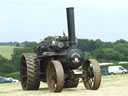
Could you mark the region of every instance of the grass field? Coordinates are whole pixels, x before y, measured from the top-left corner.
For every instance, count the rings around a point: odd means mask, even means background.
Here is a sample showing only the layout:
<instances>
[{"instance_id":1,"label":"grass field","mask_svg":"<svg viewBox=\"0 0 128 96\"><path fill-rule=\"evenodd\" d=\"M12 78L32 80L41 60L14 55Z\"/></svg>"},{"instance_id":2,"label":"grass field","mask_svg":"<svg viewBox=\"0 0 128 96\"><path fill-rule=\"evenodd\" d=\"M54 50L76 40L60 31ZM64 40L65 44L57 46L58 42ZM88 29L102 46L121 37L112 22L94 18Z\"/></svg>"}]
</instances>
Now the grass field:
<instances>
[{"instance_id":1,"label":"grass field","mask_svg":"<svg viewBox=\"0 0 128 96\"><path fill-rule=\"evenodd\" d=\"M64 89L61 93L53 93L49 92L47 85L48 84L42 83L41 84L40 89L36 91L23 91L20 85L20 83L12 83L4 84L0 84L0 96L128 96L128 74L124 74L120 75L115 75L103 76L102 78L102 82L100 88L97 90L86 90L84 87L82 81L77 88L68 89Z\"/></svg>"},{"instance_id":2,"label":"grass field","mask_svg":"<svg viewBox=\"0 0 128 96\"><path fill-rule=\"evenodd\" d=\"M13 49L15 48L19 48L19 47L7 45L0 45L0 55L1 55L6 58L9 59L11 59L11 55L13 54Z\"/></svg>"}]
</instances>

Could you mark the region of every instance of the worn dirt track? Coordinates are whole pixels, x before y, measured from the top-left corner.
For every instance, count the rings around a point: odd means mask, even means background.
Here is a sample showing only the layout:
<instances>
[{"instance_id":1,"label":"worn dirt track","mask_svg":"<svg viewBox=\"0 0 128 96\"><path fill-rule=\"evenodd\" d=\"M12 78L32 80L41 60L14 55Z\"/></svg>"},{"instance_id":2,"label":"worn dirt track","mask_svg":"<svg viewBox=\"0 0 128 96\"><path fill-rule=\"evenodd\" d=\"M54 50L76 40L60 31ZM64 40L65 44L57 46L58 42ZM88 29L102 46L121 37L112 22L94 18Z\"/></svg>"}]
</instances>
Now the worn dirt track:
<instances>
[{"instance_id":1,"label":"worn dirt track","mask_svg":"<svg viewBox=\"0 0 128 96\"><path fill-rule=\"evenodd\" d=\"M20 83L12 83L4 84L0 84L0 96L128 96L128 74L124 74L120 75L116 75L102 76L102 82L100 88L97 90L86 90L84 87L82 81L77 88L67 89L62 89L64 90L60 93L51 93L48 89L47 84L41 83L40 90L34 91L23 91L21 88L21 87Z\"/></svg>"}]
</instances>

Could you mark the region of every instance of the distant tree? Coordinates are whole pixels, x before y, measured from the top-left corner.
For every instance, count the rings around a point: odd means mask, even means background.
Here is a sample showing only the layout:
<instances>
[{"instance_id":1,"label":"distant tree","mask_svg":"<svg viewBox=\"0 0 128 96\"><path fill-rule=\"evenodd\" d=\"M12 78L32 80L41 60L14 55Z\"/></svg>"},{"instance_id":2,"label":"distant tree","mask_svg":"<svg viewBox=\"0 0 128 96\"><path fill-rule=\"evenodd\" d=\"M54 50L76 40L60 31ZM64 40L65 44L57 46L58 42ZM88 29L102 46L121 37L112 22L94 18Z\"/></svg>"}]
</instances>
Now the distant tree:
<instances>
[{"instance_id":1,"label":"distant tree","mask_svg":"<svg viewBox=\"0 0 128 96\"><path fill-rule=\"evenodd\" d=\"M120 54L117 50L116 52L113 48L101 48L103 49L98 49L94 52L94 56L98 59L102 59L111 60L118 60L119 62L120 58Z\"/></svg>"},{"instance_id":2,"label":"distant tree","mask_svg":"<svg viewBox=\"0 0 128 96\"><path fill-rule=\"evenodd\" d=\"M18 43L15 45L19 47L21 45Z\"/></svg>"},{"instance_id":3,"label":"distant tree","mask_svg":"<svg viewBox=\"0 0 128 96\"><path fill-rule=\"evenodd\" d=\"M97 41L85 39L78 39L78 48L79 48L84 51L91 52L92 52L98 48L100 48L102 44L102 41L101 43L100 39L95 40Z\"/></svg>"},{"instance_id":4,"label":"distant tree","mask_svg":"<svg viewBox=\"0 0 128 96\"><path fill-rule=\"evenodd\" d=\"M0 67L0 73L8 74L9 73L14 71L12 70L14 70L12 65L8 63L6 65L5 63L1 66Z\"/></svg>"},{"instance_id":5,"label":"distant tree","mask_svg":"<svg viewBox=\"0 0 128 96\"><path fill-rule=\"evenodd\" d=\"M119 42L115 44L114 49L115 50L119 52L120 54L121 56L122 54L122 60L128 60L128 43L124 42L126 43L119 43Z\"/></svg>"},{"instance_id":6,"label":"distant tree","mask_svg":"<svg viewBox=\"0 0 128 96\"><path fill-rule=\"evenodd\" d=\"M91 53L89 52L84 52L85 59L90 59L91 57Z\"/></svg>"},{"instance_id":7,"label":"distant tree","mask_svg":"<svg viewBox=\"0 0 128 96\"><path fill-rule=\"evenodd\" d=\"M121 44L128 43L128 41L121 39L119 40L118 40L113 44L123 43Z\"/></svg>"},{"instance_id":8,"label":"distant tree","mask_svg":"<svg viewBox=\"0 0 128 96\"><path fill-rule=\"evenodd\" d=\"M113 43L111 42L103 42L102 47L103 48L113 48Z\"/></svg>"},{"instance_id":9,"label":"distant tree","mask_svg":"<svg viewBox=\"0 0 128 96\"><path fill-rule=\"evenodd\" d=\"M5 73L5 74L13 71L13 67L11 66L10 61L6 59L0 55L0 73Z\"/></svg>"}]
</instances>

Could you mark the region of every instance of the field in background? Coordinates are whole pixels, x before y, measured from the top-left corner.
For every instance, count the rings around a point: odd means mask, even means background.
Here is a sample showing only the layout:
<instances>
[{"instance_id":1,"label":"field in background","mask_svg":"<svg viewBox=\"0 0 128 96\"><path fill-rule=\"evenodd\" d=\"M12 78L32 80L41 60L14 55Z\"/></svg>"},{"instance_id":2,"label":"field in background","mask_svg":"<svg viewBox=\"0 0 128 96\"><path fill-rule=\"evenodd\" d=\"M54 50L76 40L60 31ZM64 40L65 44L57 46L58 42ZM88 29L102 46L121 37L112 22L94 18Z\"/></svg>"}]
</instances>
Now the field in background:
<instances>
[{"instance_id":1,"label":"field in background","mask_svg":"<svg viewBox=\"0 0 128 96\"><path fill-rule=\"evenodd\" d=\"M11 55L13 54L13 49L16 48L20 48L16 46L6 45L0 45L0 55L1 55L6 58L9 59L11 59Z\"/></svg>"},{"instance_id":2,"label":"field in background","mask_svg":"<svg viewBox=\"0 0 128 96\"><path fill-rule=\"evenodd\" d=\"M99 90L86 90L84 87L82 81L77 88L65 89L60 93L53 93L49 92L47 85L48 84L42 83L41 82L41 86L39 90L35 91L23 91L21 88L21 87L20 83L12 83L4 84L0 84L0 96L72 96L70 95L75 96L128 96L128 74L123 74L119 75L112 75L102 76L102 82L100 87Z\"/></svg>"}]
</instances>

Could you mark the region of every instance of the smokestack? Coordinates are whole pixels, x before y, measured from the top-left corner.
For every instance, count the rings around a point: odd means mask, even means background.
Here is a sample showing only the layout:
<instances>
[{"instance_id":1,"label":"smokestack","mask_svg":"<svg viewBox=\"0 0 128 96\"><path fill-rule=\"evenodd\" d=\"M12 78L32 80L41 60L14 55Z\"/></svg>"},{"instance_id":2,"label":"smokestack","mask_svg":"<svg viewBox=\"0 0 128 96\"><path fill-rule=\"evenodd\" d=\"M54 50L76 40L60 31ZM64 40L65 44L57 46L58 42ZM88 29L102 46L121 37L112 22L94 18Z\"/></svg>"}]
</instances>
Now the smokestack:
<instances>
[{"instance_id":1,"label":"smokestack","mask_svg":"<svg viewBox=\"0 0 128 96\"><path fill-rule=\"evenodd\" d=\"M75 36L75 27L74 14L74 8L72 7L66 8L67 10L67 19L68 29L69 43L70 47L75 47L76 43Z\"/></svg>"}]
</instances>

